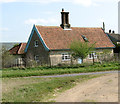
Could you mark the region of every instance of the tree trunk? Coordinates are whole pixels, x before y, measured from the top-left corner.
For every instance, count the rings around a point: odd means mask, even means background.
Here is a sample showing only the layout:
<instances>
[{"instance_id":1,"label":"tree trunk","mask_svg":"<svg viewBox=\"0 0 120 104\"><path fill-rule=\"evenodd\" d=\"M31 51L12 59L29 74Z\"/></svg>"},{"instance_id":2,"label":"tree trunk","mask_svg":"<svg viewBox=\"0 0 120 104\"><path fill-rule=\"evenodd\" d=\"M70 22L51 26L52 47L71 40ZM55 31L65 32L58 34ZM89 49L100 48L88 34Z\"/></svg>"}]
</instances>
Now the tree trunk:
<instances>
[{"instance_id":1,"label":"tree trunk","mask_svg":"<svg viewBox=\"0 0 120 104\"><path fill-rule=\"evenodd\" d=\"M50 52L48 55L48 60L49 62L48 63L50 67L52 67L51 63Z\"/></svg>"},{"instance_id":2,"label":"tree trunk","mask_svg":"<svg viewBox=\"0 0 120 104\"><path fill-rule=\"evenodd\" d=\"M83 58L81 58L82 60L82 64L83 62Z\"/></svg>"},{"instance_id":3,"label":"tree trunk","mask_svg":"<svg viewBox=\"0 0 120 104\"><path fill-rule=\"evenodd\" d=\"M73 59L71 55L71 67L73 64Z\"/></svg>"},{"instance_id":4,"label":"tree trunk","mask_svg":"<svg viewBox=\"0 0 120 104\"><path fill-rule=\"evenodd\" d=\"M93 60L93 66L95 62L94 58L94 54L92 52Z\"/></svg>"}]
</instances>

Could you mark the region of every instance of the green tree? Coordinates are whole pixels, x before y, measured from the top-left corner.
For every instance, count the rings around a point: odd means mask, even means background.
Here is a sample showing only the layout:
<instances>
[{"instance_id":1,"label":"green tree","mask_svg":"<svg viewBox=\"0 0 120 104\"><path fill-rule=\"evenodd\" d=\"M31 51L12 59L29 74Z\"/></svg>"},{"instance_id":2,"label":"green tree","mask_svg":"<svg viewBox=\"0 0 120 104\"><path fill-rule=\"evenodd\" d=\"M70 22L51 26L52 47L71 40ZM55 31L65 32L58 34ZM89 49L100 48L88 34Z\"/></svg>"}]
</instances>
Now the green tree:
<instances>
[{"instance_id":1,"label":"green tree","mask_svg":"<svg viewBox=\"0 0 120 104\"><path fill-rule=\"evenodd\" d=\"M2 47L0 53L1 51L2 57L2 68L9 67L11 67L12 66L15 59L15 57L11 54L9 52L5 47Z\"/></svg>"},{"instance_id":2,"label":"green tree","mask_svg":"<svg viewBox=\"0 0 120 104\"><path fill-rule=\"evenodd\" d=\"M81 58L82 60L83 63L83 59L87 57L89 53L90 54L94 49L94 44L89 44L89 42L73 41L70 45L70 50L71 48L73 58L78 59L76 58Z\"/></svg>"}]
</instances>

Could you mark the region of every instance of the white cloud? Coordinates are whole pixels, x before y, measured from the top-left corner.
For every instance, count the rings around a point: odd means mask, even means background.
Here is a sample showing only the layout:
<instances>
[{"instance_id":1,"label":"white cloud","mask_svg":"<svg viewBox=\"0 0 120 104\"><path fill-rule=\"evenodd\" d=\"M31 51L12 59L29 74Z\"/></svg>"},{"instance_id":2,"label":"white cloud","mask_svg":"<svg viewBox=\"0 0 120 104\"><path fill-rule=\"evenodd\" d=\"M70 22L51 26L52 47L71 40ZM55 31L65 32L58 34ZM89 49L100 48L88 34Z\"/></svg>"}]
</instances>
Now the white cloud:
<instances>
[{"instance_id":1,"label":"white cloud","mask_svg":"<svg viewBox=\"0 0 120 104\"><path fill-rule=\"evenodd\" d=\"M0 3L6 3L13 2L17 2L17 0L0 0Z\"/></svg>"},{"instance_id":2,"label":"white cloud","mask_svg":"<svg viewBox=\"0 0 120 104\"><path fill-rule=\"evenodd\" d=\"M58 23L57 19L52 18L48 19L45 19L40 18L36 19L29 19L25 21L25 24L36 24L49 25L49 24L54 25L58 24Z\"/></svg>"},{"instance_id":3,"label":"white cloud","mask_svg":"<svg viewBox=\"0 0 120 104\"><path fill-rule=\"evenodd\" d=\"M32 2L45 3L49 3L60 2L58 3L62 2L66 2L80 5L87 6L95 5L95 6L99 4L101 2L117 2L120 0L0 0L0 3L4 3L15 2Z\"/></svg>"},{"instance_id":4,"label":"white cloud","mask_svg":"<svg viewBox=\"0 0 120 104\"><path fill-rule=\"evenodd\" d=\"M71 3L78 4L85 6L88 6L92 5L92 0L71 0Z\"/></svg>"}]
</instances>

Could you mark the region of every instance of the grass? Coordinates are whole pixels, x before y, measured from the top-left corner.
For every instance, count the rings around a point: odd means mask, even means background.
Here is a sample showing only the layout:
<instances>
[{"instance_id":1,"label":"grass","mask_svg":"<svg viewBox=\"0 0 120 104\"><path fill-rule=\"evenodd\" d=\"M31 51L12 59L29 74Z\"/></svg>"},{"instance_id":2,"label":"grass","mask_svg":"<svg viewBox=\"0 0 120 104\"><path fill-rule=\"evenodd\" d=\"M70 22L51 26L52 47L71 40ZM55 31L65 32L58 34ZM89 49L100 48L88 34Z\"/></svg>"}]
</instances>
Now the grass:
<instances>
[{"instance_id":1,"label":"grass","mask_svg":"<svg viewBox=\"0 0 120 104\"><path fill-rule=\"evenodd\" d=\"M29 68L10 68L1 70L2 72L2 76L3 78L7 77L11 78L9 77L13 78L11 77L21 77L36 76L50 75L54 75L59 74L57 75L63 74L78 73L83 73L92 72L103 71L118 70L120 68L120 64L118 63L108 63L104 64L102 64L88 65L90 66L86 65L82 64L84 65L64 66L58 67L60 66L50 67L45 67L41 66L43 67Z\"/></svg>"},{"instance_id":2,"label":"grass","mask_svg":"<svg viewBox=\"0 0 120 104\"><path fill-rule=\"evenodd\" d=\"M83 76L66 77L62 78L3 78L3 91L2 96L3 94L2 101L5 102L46 102L50 99L54 98L54 96L52 96L58 92L62 92L73 87L74 86L79 82L79 83L84 81L87 80L98 77L103 76L101 75L85 75Z\"/></svg>"}]
</instances>

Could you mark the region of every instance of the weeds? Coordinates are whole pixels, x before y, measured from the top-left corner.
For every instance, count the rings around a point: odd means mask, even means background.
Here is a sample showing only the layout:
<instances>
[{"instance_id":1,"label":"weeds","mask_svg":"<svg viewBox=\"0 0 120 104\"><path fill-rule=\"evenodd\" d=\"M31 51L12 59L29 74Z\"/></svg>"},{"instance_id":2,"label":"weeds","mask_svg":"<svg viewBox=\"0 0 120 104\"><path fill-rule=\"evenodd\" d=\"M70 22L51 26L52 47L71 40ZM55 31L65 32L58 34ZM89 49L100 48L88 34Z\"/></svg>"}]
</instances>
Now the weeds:
<instances>
[{"instance_id":1,"label":"weeds","mask_svg":"<svg viewBox=\"0 0 120 104\"><path fill-rule=\"evenodd\" d=\"M82 82L86 80L87 80L101 76L103 75L85 75L83 76L66 77L62 78L51 78L48 80L43 79L45 80L42 79L44 78L36 78L36 80L40 80L35 83L28 83L27 79L22 78L16 79L17 82L21 82L21 80L24 80L24 83L26 80L26 84L20 85L19 85L15 87L9 92L3 92L3 94L2 101L5 102L41 102L48 101L48 99L55 97L53 96L54 94L65 91L67 89L69 89L76 85L77 82ZM13 83L14 79L10 79L10 82ZM29 80L32 80L32 78L29 78ZM57 88L57 92L56 91ZM4 80L5 82L5 79Z\"/></svg>"},{"instance_id":2,"label":"weeds","mask_svg":"<svg viewBox=\"0 0 120 104\"><path fill-rule=\"evenodd\" d=\"M90 66L84 65L76 65L75 67L75 65L71 67L72 66L63 66L61 67L57 66L51 67L47 67L41 66L33 68L25 68L19 69L21 68L15 68L3 69L2 71L2 75L3 79L5 77L21 77L36 76L51 75L56 75L56 74L58 75L63 74L78 73L83 73L92 72L103 71L118 70L120 68L120 64L118 63L108 63L100 64L96 63L95 65L88 65Z\"/></svg>"}]
</instances>

